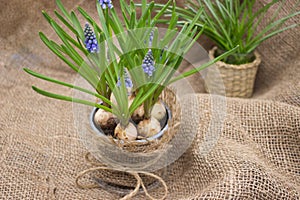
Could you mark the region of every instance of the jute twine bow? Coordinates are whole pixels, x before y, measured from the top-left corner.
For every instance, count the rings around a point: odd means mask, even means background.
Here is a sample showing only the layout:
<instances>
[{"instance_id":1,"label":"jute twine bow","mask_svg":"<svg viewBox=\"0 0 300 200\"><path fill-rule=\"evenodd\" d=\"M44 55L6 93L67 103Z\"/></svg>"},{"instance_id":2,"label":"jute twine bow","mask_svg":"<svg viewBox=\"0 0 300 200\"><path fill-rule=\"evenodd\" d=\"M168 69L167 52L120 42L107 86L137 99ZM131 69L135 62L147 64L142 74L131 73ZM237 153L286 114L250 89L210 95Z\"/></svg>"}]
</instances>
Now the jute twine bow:
<instances>
[{"instance_id":1,"label":"jute twine bow","mask_svg":"<svg viewBox=\"0 0 300 200\"><path fill-rule=\"evenodd\" d=\"M128 200L135 196L138 192L141 186L143 190L148 198L152 200L163 200L167 197L168 193L168 189L166 184L164 180L160 177L152 173L147 172L143 171L125 171L127 173L133 176L137 181L135 188L128 194L119 200ZM101 187L97 184L91 184L83 185L79 183L79 179L81 178L88 173L95 171L102 170L116 171L120 172L124 172L124 171L110 168L100 163L94 161L90 159L90 153L87 153L85 156L86 161L95 166L95 167L90 168L79 173L76 178L76 184L79 188L84 189L88 189L97 188ZM163 185L165 192L163 197L159 199L154 198L149 194L147 189L144 184L142 178L140 177L140 173L141 174L152 177L156 179Z\"/></svg>"}]
</instances>

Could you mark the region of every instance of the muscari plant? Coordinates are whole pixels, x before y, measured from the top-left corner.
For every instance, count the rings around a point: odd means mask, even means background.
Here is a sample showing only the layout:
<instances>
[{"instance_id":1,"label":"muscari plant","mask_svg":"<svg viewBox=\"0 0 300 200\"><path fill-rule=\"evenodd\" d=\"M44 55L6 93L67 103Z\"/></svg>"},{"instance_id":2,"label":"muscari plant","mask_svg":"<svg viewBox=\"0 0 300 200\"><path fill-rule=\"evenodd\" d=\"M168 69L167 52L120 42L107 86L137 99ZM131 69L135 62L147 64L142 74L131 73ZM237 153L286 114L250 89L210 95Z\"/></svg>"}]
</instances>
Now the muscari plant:
<instances>
[{"instance_id":1,"label":"muscari plant","mask_svg":"<svg viewBox=\"0 0 300 200\"><path fill-rule=\"evenodd\" d=\"M159 111L153 109L162 109L158 98L162 92L169 84L193 74L207 67L235 51L236 47L210 62L175 77L174 74L179 67L185 55L199 37L201 33L195 25L202 11L197 13L191 23L183 25L178 33L176 27L178 19L175 2L169 1L159 12L152 16L155 6L154 1L148 4L146 0L142 0L141 7L141 16L137 18L136 5L131 1L129 5L124 1L120 0L121 13L122 17L118 16L111 0L100 0L96 2L99 24L81 7L76 8L87 22L82 25L74 11L68 12L60 0L56 0L57 6L61 12L54 11L57 18L56 20L43 10L43 15L61 40L61 43L51 40L43 33L39 33L41 39L50 50L90 84L94 90L89 90L70 83L60 81L25 68L26 72L38 78L91 95L101 100L101 103L76 98L43 90L33 85L33 90L40 94L51 98L78 103L99 108L95 116L95 120L104 130L111 118L118 123L115 127L113 137L128 141L135 140L138 134L149 136L147 126L160 125L152 115L156 115L159 121ZM166 10L171 7L172 9L169 26L163 36L159 37L158 28L155 27ZM131 119L135 114L140 116L144 127L139 127L139 134Z\"/></svg>"},{"instance_id":2,"label":"muscari plant","mask_svg":"<svg viewBox=\"0 0 300 200\"><path fill-rule=\"evenodd\" d=\"M189 0L185 8L176 7L176 11L183 21L178 21L178 25L182 25L189 21L193 21L195 14L197 14L199 10L204 8L202 14L198 19L195 24L199 29L203 29L203 33L211 39L217 46L220 52L227 51L239 45L236 53L223 59L223 61L229 64L241 64L250 62L254 60L254 50L264 41L286 30L296 27L300 23L296 23L284 26L284 23L291 18L300 14L300 11L295 10L299 7L299 2L295 5L293 10L287 15L282 17L277 17L287 0L273 0L257 9L256 5L256 0L213 0ZM172 12L171 7L165 11L166 16ZM157 4L156 6L159 10L165 6ZM268 12L271 8L275 8L273 12ZM216 52L218 56L220 53Z\"/></svg>"}]
</instances>

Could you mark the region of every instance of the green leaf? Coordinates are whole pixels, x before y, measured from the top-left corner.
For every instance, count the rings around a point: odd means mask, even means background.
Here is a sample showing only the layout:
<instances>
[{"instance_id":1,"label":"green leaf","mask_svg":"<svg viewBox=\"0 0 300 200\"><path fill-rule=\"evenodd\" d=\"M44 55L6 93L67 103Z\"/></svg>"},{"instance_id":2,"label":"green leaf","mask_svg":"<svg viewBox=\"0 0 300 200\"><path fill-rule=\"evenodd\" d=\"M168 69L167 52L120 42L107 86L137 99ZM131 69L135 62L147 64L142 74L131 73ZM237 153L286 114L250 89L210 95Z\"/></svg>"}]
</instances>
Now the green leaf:
<instances>
[{"instance_id":1,"label":"green leaf","mask_svg":"<svg viewBox=\"0 0 300 200\"><path fill-rule=\"evenodd\" d=\"M56 3L59 8L61 11L70 22L71 20L71 16L70 15L66 10L64 6L61 1L62 0L56 0Z\"/></svg>"},{"instance_id":2,"label":"green leaf","mask_svg":"<svg viewBox=\"0 0 300 200\"><path fill-rule=\"evenodd\" d=\"M214 19L217 23L218 27L220 27L222 31L222 35L223 33L225 37L230 46L232 46L232 42L229 35L228 34L224 25L219 19L219 17L216 12L216 11L213 7L213 3L212 5L211 1L205 0L205 4L214 18Z\"/></svg>"},{"instance_id":3,"label":"green leaf","mask_svg":"<svg viewBox=\"0 0 300 200\"><path fill-rule=\"evenodd\" d=\"M112 9L111 12L112 16L112 20L110 24L111 26L112 24L116 25L117 28L118 26L118 32L115 32L115 34L119 34L120 32L124 32L124 27L123 29L122 23L119 18L115 11L115 9Z\"/></svg>"},{"instance_id":4,"label":"green leaf","mask_svg":"<svg viewBox=\"0 0 300 200\"><path fill-rule=\"evenodd\" d=\"M299 24L294 24L292 25L291 25L287 27L285 27L279 30L277 30L263 37L259 40L254 43L252 48L249 49L249 52L251 52L262 42L273 36L285 31L289 29L294 28L297 26L299 26Z\"/></svg>"},{"instance_id":5,"label":"green leaf","mask_svg":"<svg viewBox=\"0 0 300 200\"><path fill-rule=\"evenodd\" d=\"M85 10L80 7L77 8L78 10L81 14L88 22L88 23L93 24L95 24L96 25L96 29L93 30L96 31L100 33L102 32L102 30L92 18Z\"/></svg>"},{"instance_id":6,"label":"green leaf","mask_svg":"<svg viewBox=\"0 0 300 200\"><path fill-rule=\"evenodd\" d=\"M134 29L135 28L136 18L136 13L134 12L132 12L130 18L129 30L130 29Z\"/></svg>"},{"instance_id":7,"label":"green leaf","mask_svg":"<svg viewBox=\"0 0 300 200\"><path fill-rule=\"evenodd\" d=\"M49 24L51 20L51 18L48 14L48 13L43 10L42 13L44 17L47 21Z\"/></svg>"},{"instance_id":8,"label":"green leaf","mask_svg":"<svg viewBox=\"0 0 300 200\"><path fill-rule=\"evenodd\" d=\"M71 13L71 19L73 23L73 24L75 27L79 37L83 42L85 39L84 33L81 25L78 19L73 11Z\"/></svg>"},{"instance_id":9,"label":"green leaf","mask_svg":"<svg viewBox=\"0 0 300 200\"><path fill-rule=\"evenodd\" d=\"M143 15L146 11L147 4L147 0L142 0L142 4L141 5L142 9L142 13Z\"/></svg>"},{"instance_id":10,"label":"green leaf","mask_svg":"<svg viewBox=\"0 0 300 200\"><path fill-rule=\"evenodd\" d=\"M149 26L154 27L150 25L146 25L146 22L149 17L151 14L154 7L154 2L151 2L151 3L147 5L147 8L142 15L139 20L137 26L137 28L143 28Z\"/></svg>"},{"instance_id":11,"label":"green leaf","mask_svg":"<svg viewBox=\"0 0 300 200\"><path fill-rule=\"evenodd\" d=\"M156 14L152 20L151 24L151 28L152 27L156 24L158 19L162 16L163 16L164 12L168 9L170 5L173 0L169 0L161 10ZM153 9L154 5L154 4L153 2L151 10ZM150 3L149 8L151 5Z\"/></svg>"},{"instance_id":12,"label":"green leaf","mask_svg":"<svg viewBox=\"0 0 300 200\"><path fill-rule=\"evenodd\" d=\"M236 51L239 47L240 46L236 46L236 47L226 52L214 59L198 67L181 74L181 75L178 76L172 79L169 83L170 84L179 80L183 78L187 77L204 69L210 66L216 62L221 60L235 52L236 52Z\"/></svg>"},{"instance_id":13,"label":"green leaf","mask_svg":"<svg viewBox=\"0 0 300 200\"><path fill-rule=\"evenodd\" d=\"M80 99L74 98L67 96L62 95L53 93L43 90L40 89L34 86L32 86L32 89L38 93L47 97L48 97L60 100L72 102L81 104L90 106L99 108L112 113L112 110L109 108L105 106L101 105L97 103L95 103L88 101Z\"/></svg>"},{"instance_id":14,"label":"green leaf","mask_svg":"<svg viewBox=\"0 0 300 200\"><path fill-rule=\"evenodd\" d=\"M41 39L52 52L54 53L61 59L70 67L76 72L77 72L85 79L94 87L97 82L94 77L93 81L91 77L91 75L94 76L94 74L83 70L79 70L79 67L75 65L66 58L61 52L57 50L53 44L53 42L49 41L47 37L41 32L39 34ZM68 52L69 52L69 49L65 48L67 47L62 46L62 48ZM86 73L83 73L84 72Z\"/></svg>"},{"instance_id":15,"label":"green leaf","mask_svg":"<svg viewBox=\"0 0 300 200\"><path fill-rule=\"evenodd\" d=\"M61 59L69 66L75 71L78 72L78 67L76 66L72 63L66 58L57 50L46 36L41 32L39 34L41 39L48 48Z\"/></svg>"},{"instance_id":16,"label":"green leaf","mask_svg":"<svg viewBox=\"0 0 300 200\"><path fill-rule=\"evenodd\" d=\"M54 11L55 14L60 21L65 25L67 26L65 27L68 27L75 35L79 34L77 32L69 22L61 15L56 11Z\"/></svg>"},{"instance_id":17,"label":"green leaf","mask_svg":"<svg viewBox=\"0 0 300 200\"><path fill-rule=\"evenodd\" d=\"M88 90L74 85L60 81L44 75L38 73L31 70L27 68L23 68L24 71L33 76L50 82L55 83L59 85L62 85L66 87L72 88L77 90L91 95L96 97L100 99L104 102L110 105L112 105L111 104L110 100L101 95L98 94L90 91Z\"/></svg>"},{"instance_id":18,"label":"green leaf","mask_svg":"<svg viewBox=\"0 0 300 200\"><path fill-rule=\"evenodd\" d=\"M74 59L73 59L76 63L80 65L83 61L82 57L78 54L74 48L70 45L67 38L69 38L67 33L53 20L50 20L50 23L51 25L54 29L57 34L66 46L68 49L70 53L71 54L72 54Z\"/></svg>"},{"instance_id":19,"label":"green leaf","mask_svg":"<svg viewBox=\"0 0 300 200\"><path fill-rule=\"evenodd\" d=\"M276 28L278 26L279 26L286 21L292 17L296 16L300 14L300 11L299 11L295 13L293 13L276 21L268 25L254 38L252 43L248 44L248 46L254 43L254 42L261 41L261 42L265 40L263 40L259 39L262 38L264 34L268 33L271 29ZM269 34L269 35L273 36L277 34L277 33L279 33L283 31L279 31L279 32L276 29L274 32ZM294 25L288 26L291 27L296 26L296 24L292 24ZM281 30L286 30L291 29L289 28L287 29L283 29ZM276 34L272 34L275 33L276 33ZM269 38L268 36L267 38Z\"/></svg>"}]
</instances>

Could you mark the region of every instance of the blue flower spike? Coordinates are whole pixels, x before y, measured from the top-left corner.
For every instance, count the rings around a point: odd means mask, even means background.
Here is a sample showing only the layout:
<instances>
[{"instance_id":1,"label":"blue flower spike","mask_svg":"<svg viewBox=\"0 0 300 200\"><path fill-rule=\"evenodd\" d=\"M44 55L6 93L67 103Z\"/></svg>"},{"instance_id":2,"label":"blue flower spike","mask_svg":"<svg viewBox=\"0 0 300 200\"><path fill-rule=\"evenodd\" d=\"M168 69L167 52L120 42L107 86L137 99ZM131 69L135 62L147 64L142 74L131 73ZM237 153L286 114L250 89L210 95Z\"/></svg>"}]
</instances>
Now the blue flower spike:
<instances>
[{"instance_id":1,"label":"blue flower spike","mask_svg":"<svg viewBox=\"0 0 300 200\"><path fill-rule=\"evenodd\" d=\"M133 84L131 79L127 71L124 71L125 75L124 73L125 84L126 88L132 88L133 86Z\"/></svg>"},{"instance_id":2,"label":"blue flower spike","mask_svg":"<svg viewBox=\"0 0 300 200\"><path fill-rule=\"evenodd\" d=\"M84 33L85 39L85 43L86 49L87 49L89 53L97 53L99 52L99 48L98 43L96 37L96 36L91 28L87 22L85 25Z\"/></svg>"},{"instance_id":3,"label":"blue flower spike","mask_svg":"<svg viewBox=\"0 0 300 200\"><path fill-rule=\"evenodd\" d=\"M124 75L125 87L128 88L132 88L133 86L132 80L131 79L126 69L124 69ZM118 79L117 86L120 87L121 85L120 76Z\"/></svg>"},{"instance_id":4,"label":"blue flower spike","mask_svg":"<svg viewBox=\"0 0 300 200\"><path fill-rule=\"evenodd\" d=\"M153 46L152 45L152 44L154 37L154 32L153 29L150 33L149 38L149 47Z\"/></svg>"},{"instance_id":5,"label":"blue flower spike","mask_svg":"<svg viewBox=\"0 0 300 200\"><path fill-rule=\"evenodd\" d=\"M151 50L151 48L147 53L143 60L142 67L145 73L150 77L152 76L155 70L154 63L154 59L153 54Z\"/></svg>"},{"instance_id":6,"label":"blue flower spike","mask_svg":"<svg viewBox=\"0 0 300 200\"><path fill-rule=\"evenodd\" d=\"M112 9L113 7L112 1L110 0L99 0L99 3L102 8L102 9L106 9L107 8Z\"/></svg>"}]
</instances>

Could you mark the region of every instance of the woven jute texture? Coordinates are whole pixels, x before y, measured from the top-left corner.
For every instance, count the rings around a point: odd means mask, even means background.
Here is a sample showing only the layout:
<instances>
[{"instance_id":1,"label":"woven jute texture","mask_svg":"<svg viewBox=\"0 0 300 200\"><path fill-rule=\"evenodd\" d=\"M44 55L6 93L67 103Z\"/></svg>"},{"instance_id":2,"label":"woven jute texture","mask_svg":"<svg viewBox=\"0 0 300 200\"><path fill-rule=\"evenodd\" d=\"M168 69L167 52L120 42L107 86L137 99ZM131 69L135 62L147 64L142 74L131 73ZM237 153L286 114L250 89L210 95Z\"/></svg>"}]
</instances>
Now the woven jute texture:
<instances>
[{"instance_id":1,"label":"woven jute texture","mask_svg":"<svg viewBox=\"0 0 300 200\"><path fill-rule=\"evenodd\" d=\"M259 65L261 62L260 55L256 52L254 52L255 56L255 60L249 63L238 65L228 64L219 60L216 64L218 70L212 70L208 69L208 71L205 84L206 84L206 90L210 93L222 95L229 97L235 97L248 98L252 96L256 75ZM218 47L215 47L209 51L209 56L211 60L215 58L214 54Z\"/></svg>"},{"instance_id":2,"label":"woven jute texture","mask_svg":"<svg viewBox=\"0 0 300 200\"><path fill-rule=\"evenodd\" d=\"M197 135L192 146L174 163L167 167L161 176L167 184L169 192L167 198L171 200L214 199L300 199L300 60L299 56L300 46L300 32L299 27L277 36L265 42L258 48L262 61L258 71L253 95L251 99L226 98L225 104L223 99L216 96L205 94L202 79L195 75L188 79L197 93L186 98L184 102L189 107L184 111L190 114L190 118L186 119L187 130L197 130ZM50 11L56 9L54 1L8 1L0 0L1 4L0 18L2 27L0 31L0 89L0 199L93 199L114 200L124 196L124 192L116 191L110 187L90 189L81 189L76 186L75 181L77 175L89 167L84 156L88 152L80 140L74 124L72 104L46 98L36 94L30 88L32 84L48 90L71 95L71 90L53 85L29 76L23 72L22 68L27 67L60 80L72 83L76 79L76 75L55 57L39 40L37 32L41 30L51 38L56 39L54 31L48 27L40 12L43 9ZM64 1L69 10L79 5L94 14L94 1ZM164 194L164 188L159 185L155 185L147 191L154 197L159 198ZM212 110L222 115L222 110L226 111L221 127L211 126L215 116ZM288 0L278 16L283 16L296 6L297 0ZM132 199L146 199L145 194L141 191ZM300 21L299 16L285 25ZM266 1L258 1L258 4L266 4ZM93 181L92 177L87 177L87 181ZM117 2L114 7L119 8Z\"/></svg>"}]
</instances>

